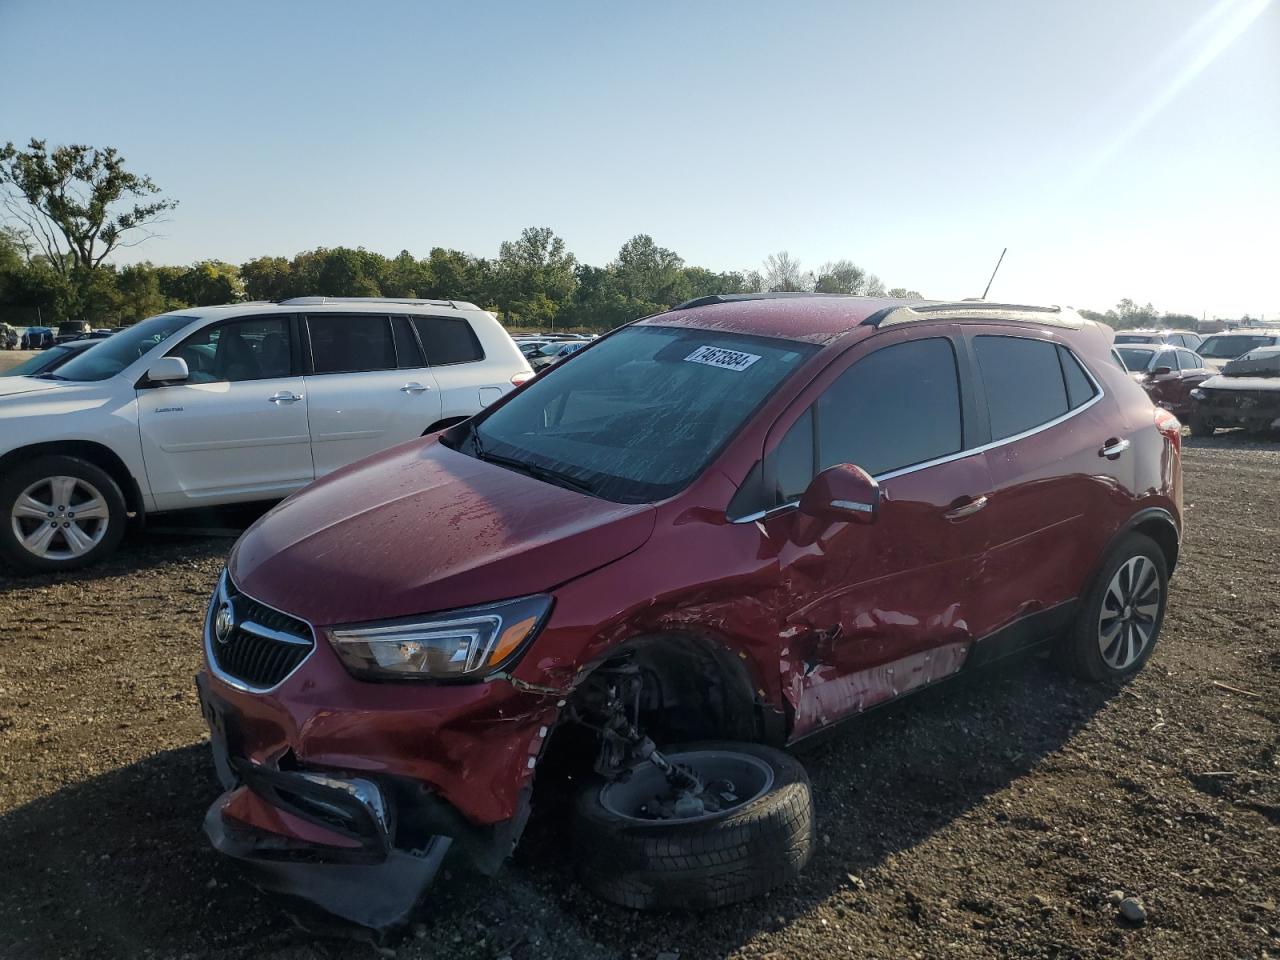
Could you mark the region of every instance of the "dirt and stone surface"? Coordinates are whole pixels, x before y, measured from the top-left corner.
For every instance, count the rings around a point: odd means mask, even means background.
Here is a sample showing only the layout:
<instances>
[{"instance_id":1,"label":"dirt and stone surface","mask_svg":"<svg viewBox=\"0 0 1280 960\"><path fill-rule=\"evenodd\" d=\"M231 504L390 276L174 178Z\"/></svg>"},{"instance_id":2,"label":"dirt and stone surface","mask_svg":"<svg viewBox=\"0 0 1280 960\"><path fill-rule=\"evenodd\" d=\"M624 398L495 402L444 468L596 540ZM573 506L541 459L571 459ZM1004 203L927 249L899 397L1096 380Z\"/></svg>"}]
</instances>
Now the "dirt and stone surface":
<instances>
[{"instance_id":1,"label":"dirt and stone surface","mask_svg":"<svg viewBox=\"0 0 1280 960\"><path fill-rule=\"evenodd\" d=\"M512 864L492 882L453 867L438 880L416 930L392 947L401 958L530 958L1047 957L1280 958L1280 754L1276 684L1280 676L1280 442L1257 442L1234 433L1187 443L1185 462L1188 532L1161 641L1145 672L1124 688L1100 688L1062 677L1037 659L1009 666L978 681L938 689L871 716L805 757L817 797L819 848L802 880L762 900L701 915L643 915L597 902L574 881L565 824L557 809L540 807ZM260 895L208 848L199 823L217 791L194 691L201 614L231 539L152 530L102 568L57 578L0 578L0 957L347 958L388 953L367 940L300 930L278 899ZM1121 897L1140 901L1141 920L1124 919Z\"/></svg>"}]
</instances>

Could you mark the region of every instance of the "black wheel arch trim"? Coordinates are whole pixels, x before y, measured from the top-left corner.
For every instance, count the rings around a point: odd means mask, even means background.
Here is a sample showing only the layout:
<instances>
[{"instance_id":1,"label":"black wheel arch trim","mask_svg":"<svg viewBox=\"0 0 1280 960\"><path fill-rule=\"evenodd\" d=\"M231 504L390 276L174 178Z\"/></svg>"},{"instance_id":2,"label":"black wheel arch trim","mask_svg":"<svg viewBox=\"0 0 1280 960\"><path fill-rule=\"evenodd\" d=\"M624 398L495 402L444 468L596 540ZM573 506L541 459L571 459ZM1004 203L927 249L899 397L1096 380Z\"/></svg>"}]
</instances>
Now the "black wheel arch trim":
<instances>
[{"instance_id":1,"label":"black wheel arch trim","mask_svg":"<svg viewBox=\"0 0 1280 960\"><path fill-rule=\"evenodd\" d=\"M1182 530L1178 522L1167 508L1159 507L1148 507L1137 512L1115 532L1108 542L1103 553L1104 557L1108 555L1124 537L1135 532L1142 533L1153 539L1162 550L1165 556L1168 575L1172 576L1179 556ZM1162 530L1163 534L1152 535L1151 531Z\"/></svg>"}]
</instances>

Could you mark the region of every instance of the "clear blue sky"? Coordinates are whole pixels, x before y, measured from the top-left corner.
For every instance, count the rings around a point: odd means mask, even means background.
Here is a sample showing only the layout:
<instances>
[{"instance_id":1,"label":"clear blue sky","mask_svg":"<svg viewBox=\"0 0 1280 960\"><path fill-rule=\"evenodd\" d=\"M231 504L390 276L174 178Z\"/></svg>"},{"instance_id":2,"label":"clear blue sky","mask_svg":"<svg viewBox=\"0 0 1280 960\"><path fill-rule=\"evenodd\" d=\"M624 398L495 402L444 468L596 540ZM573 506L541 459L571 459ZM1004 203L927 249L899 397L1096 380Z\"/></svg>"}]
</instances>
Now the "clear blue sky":
<instances>
[{"instance_id":1,"label":"clear blue sky","mask_svg":"<svg viewBox=\"0 0 1280 960\"><path fill-rule=\"evenodd\" d=\"M1106 308L1124 295L1168 310L1280 316L1280 1L1144 0L665 3L171 2L0 0L0 139L112 144L181 203L164 233L130 255L169 263L293 253L320 245L360 245L390 254L442 245L488 256L526 225L551 225L586 262L605 263L628 237L645 231L692 263L719 269L758 267L766 255L786 248L807 266L846 256L897 284L945 298L979 294L1001 246L1011 248L991 296Z\"/></svg>"}]
</instances>

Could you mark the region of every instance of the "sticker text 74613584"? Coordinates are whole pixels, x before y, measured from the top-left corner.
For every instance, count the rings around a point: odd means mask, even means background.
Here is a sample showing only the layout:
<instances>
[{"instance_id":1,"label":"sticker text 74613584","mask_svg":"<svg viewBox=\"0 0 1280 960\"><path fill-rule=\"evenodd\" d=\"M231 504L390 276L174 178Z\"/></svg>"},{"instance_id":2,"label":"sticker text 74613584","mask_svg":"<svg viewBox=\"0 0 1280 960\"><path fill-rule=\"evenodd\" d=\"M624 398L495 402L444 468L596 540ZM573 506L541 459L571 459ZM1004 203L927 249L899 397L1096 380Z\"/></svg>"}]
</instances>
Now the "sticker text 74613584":
<instances>
[{"instance_id":1,"label":"sticker text 74613584","mask_svg":"<svg viewBox=\"0 0 1280 960\"><path fill-rule=\"evenodd\" d=\"M741 372L759 360L760 356L727 349L705 345L700 347L684 359L688 361Z\"/></svg>"}]
</instances>

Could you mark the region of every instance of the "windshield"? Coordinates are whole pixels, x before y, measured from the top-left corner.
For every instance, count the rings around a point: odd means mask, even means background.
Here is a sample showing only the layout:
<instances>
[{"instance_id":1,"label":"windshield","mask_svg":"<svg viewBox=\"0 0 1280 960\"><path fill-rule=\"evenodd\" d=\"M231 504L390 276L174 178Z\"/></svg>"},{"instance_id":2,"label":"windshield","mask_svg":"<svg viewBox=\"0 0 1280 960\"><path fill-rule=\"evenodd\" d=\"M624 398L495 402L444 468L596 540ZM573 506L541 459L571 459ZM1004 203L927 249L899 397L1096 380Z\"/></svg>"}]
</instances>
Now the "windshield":
<instances>
[{"instance_id":1,"label":"windshield","mask_svg":"<svg viewBox=\"0 0 1280 960\"><path fill-rule=\"evenodd\" d=\"M69 353L73 352L71 348L59 345L48 349L5 371L0 375L7 376L30 376L35 375L55 365Z\"/></svg>"},{"instance_id":2,"label":"windshield","mask_svg":"<svg viewBox=\"0 0 1280 960\"><path fill-rule=\"evenodd\" d=\"M767 397L815 351L815 346L787 341L682 328L630 327L607 338L525 386L515 397L479 422L457 445L465 452L618 502L649 502L673 495L693 480Z\"/></svg>"},{"instance_id":3,"label":"windshield","mask_svg":"<svg viewBox=\"0 0 1280 960\"><path fill-rule=\"evenodd\" d=\"M1271 336L1230 335L1218 335L1210 337L1203 342L1197 352L1203 357L1215 359L1234 359L1255 348L1273 344L1275 338Z\"/></svg>"},{"instance_id":4,"label":"windshield","mask_svg":"<svg viewBox=\"0 0 1280 960\"><path fill-rule=\"evenodd\" d=\"M117 374L197 317L167 314L150 318L112 335L69 361L57 371L57 378L78 381L102 381Z\"/></svg>"},{"instance_id":5,"label":"windshield","mask_svg":"<svg viewBox=\"0 0 1280 960\"><path fill-rule=\"evenodd\" d=\"M1115 349L1120 356L1126 368L1132 372L1138 372L1146 370L1156 351L1147 349L1128 348L1121 346Z\"/></svg>"}]
</instances>

